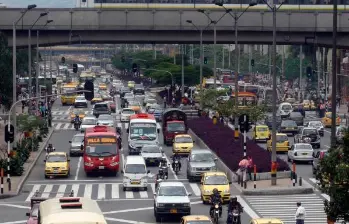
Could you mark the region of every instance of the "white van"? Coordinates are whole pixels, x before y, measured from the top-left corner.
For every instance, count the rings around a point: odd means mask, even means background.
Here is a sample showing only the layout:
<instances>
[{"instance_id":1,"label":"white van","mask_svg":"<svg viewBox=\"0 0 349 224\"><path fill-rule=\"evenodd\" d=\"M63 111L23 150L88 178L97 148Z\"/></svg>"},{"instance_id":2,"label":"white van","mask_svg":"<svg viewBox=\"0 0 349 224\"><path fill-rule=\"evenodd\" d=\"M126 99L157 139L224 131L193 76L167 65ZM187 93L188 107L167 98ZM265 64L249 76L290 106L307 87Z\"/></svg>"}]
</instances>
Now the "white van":
<instances>
[{"instance_id":1,"label":"white van","mask_svg":"<svg viewBox=\"0 0 349 224\"><path fill-rule=\"evenodd\" d=\"M129 188L141 188L146 191L147 191L148 181L148 175L151 171L147 170L146 164L144 158L141 156L127 156L124 162L123 171L123 191L126 191L128 187Z\"/></svg>"},{"instance_id":2,"label":"white van","mask_svg":"<svg viewBox=\"0 0 349 224\"><path fill-rule=\"evenodd\" d=\"M285 103L281 103L279 106L279 107L278 111L281 116L281 118L283 118L288 117L293 110L293 108L291 104L287 102L283 102Z\"/></svg>"}]
</instances>

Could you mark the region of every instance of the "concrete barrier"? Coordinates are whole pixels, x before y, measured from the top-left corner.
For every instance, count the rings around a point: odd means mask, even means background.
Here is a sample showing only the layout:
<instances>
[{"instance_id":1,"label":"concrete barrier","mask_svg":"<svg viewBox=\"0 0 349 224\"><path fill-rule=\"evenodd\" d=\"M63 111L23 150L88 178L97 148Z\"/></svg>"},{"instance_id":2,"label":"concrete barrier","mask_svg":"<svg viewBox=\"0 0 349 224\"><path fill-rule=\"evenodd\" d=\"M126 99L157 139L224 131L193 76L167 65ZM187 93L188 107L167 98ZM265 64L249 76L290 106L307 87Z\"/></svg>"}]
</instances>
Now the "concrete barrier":
<instances>
[{"instance_id":1,"label":"concrete barrier","mask_svg":"<svg viewBox=\"0 0 349 224\"><path fill-rule=\"evenodd\" d=\"M236 182L237 182L238 178L236 174L231 170L226 165L216 154L216 153L209 148L204 142L204 141L199 138L190 128L188 132L190 134L195 142L195 144L199 146L199 148L206 149L210 149L217 159L218 159L216 163L217 165L218 170L222 171L222 172L226 173L227 177L228 177L229 181ZM271 174L270 172L266 172L264 173L257 173L256 180L267 180L271 179ZM280 171L282 172L277 172L277 177L278 179L289 178L291 177L291 171Z\"/></svg>"}]
</instances>

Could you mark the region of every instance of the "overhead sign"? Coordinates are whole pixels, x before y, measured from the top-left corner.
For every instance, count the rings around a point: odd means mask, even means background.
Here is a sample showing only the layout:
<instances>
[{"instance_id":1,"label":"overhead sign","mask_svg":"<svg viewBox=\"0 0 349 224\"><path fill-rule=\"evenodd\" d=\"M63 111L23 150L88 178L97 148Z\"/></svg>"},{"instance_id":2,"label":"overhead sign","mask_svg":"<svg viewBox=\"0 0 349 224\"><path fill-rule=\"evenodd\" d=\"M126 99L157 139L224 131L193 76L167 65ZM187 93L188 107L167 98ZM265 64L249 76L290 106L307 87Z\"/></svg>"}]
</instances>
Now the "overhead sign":
<instances>
[{"instance_id":1,"label":"overhead sign","mask_svg":"<svg viewBox=\"0 0 349 224\"><path fill-rule=\"evenodd\" d=\"M87 143L90 144L99 144L112 143L116 143L116 138L110 137L91 137L87 139Z\"/></svg>"},{"instance_id":2,"label":"overhead sign","mask_svg":"<svg viewBox=\"0 0 349 224\"><path fill-rule=\"evenodd\" d=\"M131 127L148 127L153 128L151 127L156 127L156 124L150 123L131 123Z\"/></svg>"}]
</instances>

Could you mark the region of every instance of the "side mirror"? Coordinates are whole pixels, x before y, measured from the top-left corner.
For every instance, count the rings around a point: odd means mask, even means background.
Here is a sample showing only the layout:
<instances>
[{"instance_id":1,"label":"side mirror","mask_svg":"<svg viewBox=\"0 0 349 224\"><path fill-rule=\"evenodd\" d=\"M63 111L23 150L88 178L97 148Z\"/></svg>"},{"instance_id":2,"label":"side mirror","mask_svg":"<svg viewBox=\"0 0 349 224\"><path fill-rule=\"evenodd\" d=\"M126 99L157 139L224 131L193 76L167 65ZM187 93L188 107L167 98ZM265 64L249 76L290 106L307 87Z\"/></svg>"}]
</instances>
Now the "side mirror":
<instances>
[{"instance_id":1,"label":"side mirror","mask_svg":"<svg viewBox=\"0 0 349 224\"><path fill-rule=\"evenodd\" d=\"M203 182L201 180L200 184L203 185Z\"/></svg>"},{"instance_id":2,"label":"side mirror","mask_svg":"<svg viewBox=\"0 0 349 224\"><path fill-rule=\"evenodd\" d=\"M147 170L147 174L150 174L150 170Z\"/></svg>"},{"instance_id":3,"label":"side mirror","mask_svg":"<svg viewBox=\"0 0 349 224\"><path fill-rule=\"evenodd\" d=\"M188 196L192 196L192 193L188 193Z\"/></svg>"},{"instance_id":4,"label":"side mirror","mask_svg":"<svg viewBox=\"0 0 349 224\"><path fill-rule=\"evenodd\" d=\"M157 133L160 133L160 129L157 129Z\"/></svg>"},{"instance_id":5,"label":"side mirror","mask_svg":"<svg viewBox=\"0 0 349 224\"><path fill-rule=\"evenodd\" d=\"M69 141L69 143L72 143L72 141Z\"/></svg>"},{"instance_id":6,"label":"side mirror","mask_svg":"<svg viewBox=\"0 0 349 224\"><path fill-rule=\"evenodd\" d=\"M30 217L30 212L26 212L26 216Z\"/></svg>"},{"instance_id":7,"label":"side mirror","mask_svg":"<svg viewBox=\"0 0 349 224\"><path fill-rule=\"evenodd\" d=\"M124 170L120 170L122 171L120 172L124 174Z\"/></svg>"},{"instance_id":8,"label":"side mirror","mask_svg":"<svg viewBox=\"0 0 349 224\"><path fill-rule=\"evenodd\" d=\"M232 183L232 181L229 181L229 185L233 184Z\"/></svg>"},{"instance_id":9,"label":"side mirror","mask_svg":"<svg viewBox=\"0 0 349 224\"><path fill-rule=\"evenodd\" d=\"M195 143L195 140L193 140L193 143Z\"/></svg>"},{"instance_id":10,"label":"side mirror","mask_svg":"<svg viewBox=\"0 0 349 224\"><path fill-rule=\"evenodd\" d=\"M154 193L154 196L158 195L156 194L158 193Z\"/></svg>"},{"instance_id":11,"label":"side mirror","mask_svg":"<svg viewBox=\"0 0 349 224\"><path fill-rule=\"evenodd\" d=\"M80 149L83 150L83 145L82 146L81 144Z\"/></svg>"},{"instance_id":12,"label":"side mirror","mask_svg":"<svg viewBox=\"0 0 349 224\"><path fill-rule=\"evenodd\" d=\"M217 161L218 159L219 158L214 158L214 161Z\"/></svg>"},{"instance_id":13,"label":"side mirror","mask_svg":"<svg viewBox=\"0 0 349 224\"><path fill-rule=\"evenodd\" d=\"M42 161L46 162L46 158L45 160Z\"/></svg>"}]
</instances>

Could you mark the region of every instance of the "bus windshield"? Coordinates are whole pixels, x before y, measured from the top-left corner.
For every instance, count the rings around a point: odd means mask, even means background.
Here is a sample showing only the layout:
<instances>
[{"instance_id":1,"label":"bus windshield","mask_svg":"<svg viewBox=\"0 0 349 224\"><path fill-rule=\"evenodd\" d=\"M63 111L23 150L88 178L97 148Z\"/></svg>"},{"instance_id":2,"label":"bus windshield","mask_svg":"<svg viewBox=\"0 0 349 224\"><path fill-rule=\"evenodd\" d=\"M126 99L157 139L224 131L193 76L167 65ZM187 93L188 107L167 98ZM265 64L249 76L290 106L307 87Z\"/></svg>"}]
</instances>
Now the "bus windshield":
<instances>
[{"instance_id":1,"label":"bus windshield","mask_svg":"<svg viewBox=\"0 0 349 224\"><path fill-rule=\"evenodd\" d=\"M91 156L101 156L99 157L117 155L117 144L116 137L112 136L96 136L92 137L87 137L87 141L86 139L87 144L86 148L85 153Z\"/></svg>"},{"instance_id":2,"label":"bus windshield","mask_svg":"<svg viewBox=\"0 0 349 224\"><path fill-rule=\"evenodd\" d=\"M130 139L133 140L155 140L157 136L156 124L154 123L131 123L130 130Z\"/></svg>"}]
</instances>

